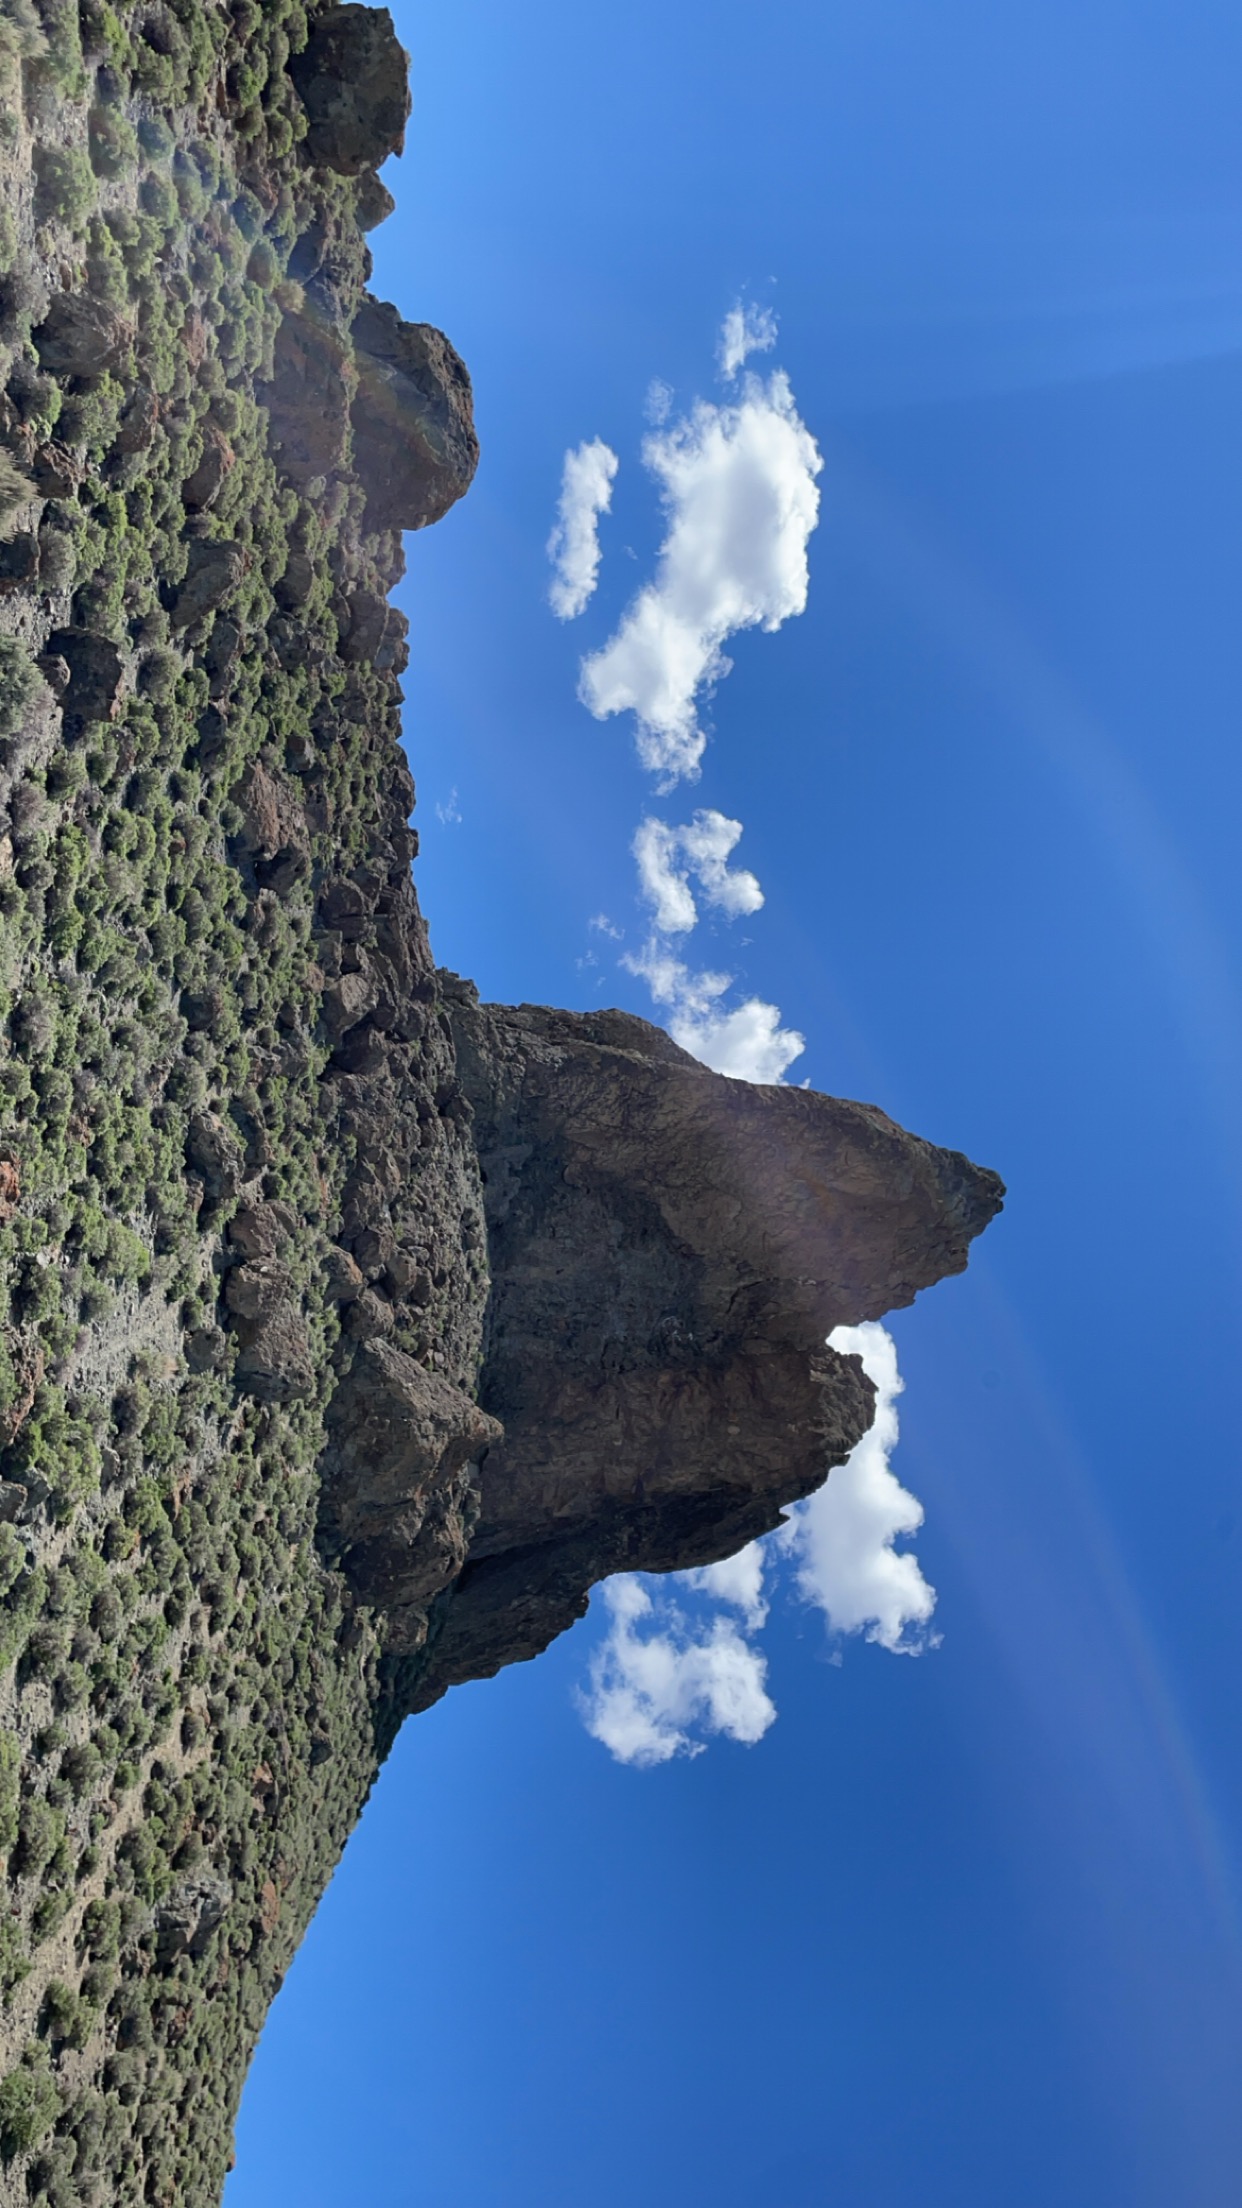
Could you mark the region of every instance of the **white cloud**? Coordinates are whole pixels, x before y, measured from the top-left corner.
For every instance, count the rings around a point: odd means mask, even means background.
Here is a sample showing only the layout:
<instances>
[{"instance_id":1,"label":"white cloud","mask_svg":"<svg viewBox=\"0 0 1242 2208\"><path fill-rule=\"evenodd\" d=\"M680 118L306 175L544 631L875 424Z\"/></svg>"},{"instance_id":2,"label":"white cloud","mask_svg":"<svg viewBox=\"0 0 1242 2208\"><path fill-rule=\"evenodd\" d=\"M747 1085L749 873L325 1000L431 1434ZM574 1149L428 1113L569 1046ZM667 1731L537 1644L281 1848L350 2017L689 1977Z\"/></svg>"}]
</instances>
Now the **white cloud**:
<instances>
[{"instance_id":1,"label":"white cloud","mask_svg":"<svg viewBox=\"0 0 1242 2208\"><path fill-rule=\"evenodd\" d=\"M457 789L455 786L450 792L448 799L444 802L437 801L434 808L437 817L442 825L460 824L462 818Z\"/></svg>"},{"instance_id":2,"label":"white cloud","mask_svg":"<svg viewBox=\"0 0 1242 2208\"><path fill-rule=\"evenodd\" d=\"M645 417L653 426L660 427L666 422L671 411L674 397L673 388L663 379L657 377L652 379L647 392L644 408Z\"/></svg>"},{"instance_id":3,"label":"white cloud","mask_svg":"<svg viewBox=\"0 0 1242 2208\"><path fill-rule=\"evenodd\" d=\"M741 824L712 809L700 809L689 826L674 828L650 816L642 822L632 843L643 892L652 906L657 928L666 933L684 933L695 927L698 915L688 876L694 874L710 904L730 917L753 913L763 905L763 894L755 875L746 869L729 870L727 862L743 831Z\"/></svg>"},{"instance_id":4,"label":"white cloud","mask_svg":"<svg viewBox=\"0 0 1242 2208\"><path fill-rule=\"evenodd\" d=\"M834 1633L860 1633L892 1652L914 1654L935 1642L926 1630L937 1599L912 1553L894 1549L896 1537L916 1532L923 1522L923 1507L894 1476L888 1462L898 1438L896 1399L902 1389L894 1341L882 1324L868 1322L856 1327L838 1327L829 1338L829 1346L846 1354L858 1354L877 1391L875 1421L844 1465L833 1470L821 1490L793 1510L788 1524L774 1539L796 1559L798 1587L804 1598L822 1608Z\"/></svg>"},{"instance_id":5,"label":"white cloud","mask_svg":"<svg viewBox=\"0 0 1242 2208\"><path fill-rule=\"evenodd\" d=\"M777 1716L765 1689L766 1662L731 1620L718 1615L697 1635L679 1606L665 1596L658 1607L639 1577L627 1575L608 1581L601 1591L612 1617L607 1637L594 1652L581 1712L588 1731L621 1762L644 1768L702 1752L705 1743L695 1732L722 1735L746 1744L757 1743Z\"/></svg>"},{"instance_id":6,"label":"white cloud","mask_svg":"<svg viewBox=\"0 0 1242 2208\"><path fill-rule=\"evenodd\" d=\"M936 1598L912 1555L894 1550L896 1537L917 1531L923 1520L922 1506L898 1483L888 1464L899 1435L895 1404L902 1387L893 1340L883 1326L872 1322L834 1330L829 1346L860 1357L877 1390L874 1424L843 1466L769 1538L750 1543L731 1559L674 1574L654 1596L640 1575L621 1575L602 1586L609 1628L589 1661L589 1690L578 1698L585 1726L621 1762L642 1767L702 1753L706 1735L719 1734L750 1744L762 1738L778 1714L767 1692L765 1658L755 1642L770 1613L764 1575L783 1556L793 1562L799 1594L822 1609L834 1634L860 1633L892 1653L915 1654L937 1643L928 1627ZM703 1598L716 1607L714 1616L691 1618L679 1596Z\"/></svg>"},{"instance_id":7,"label":"white cloud","mask_svg":"<svg viewBox=\"0 0 1242 2208\"><path fill-rule=\"evenodd\" d=\"M633 710L640 758L669 787L679 778L697 776L706 739L697 722L697 702L730 668L722 646L733 633L758 625L770 632L805 608L808 584L807 543L818 519L820 454L796 410L787 379L778 371L765 382L748 376L739 401L721 406L700 402L681 420L644 440L644 460L659 481L668 521L655 579L637 594L610 641L581 665L580 697L596 719Z\"/></svg>"},{"instance_id":8,"label":"white cloud","mask_svg":"<svg viewBox=\"0 0 1242 2208\"><path fill-rule=\"evenodd\" d=\"M566 452L556 521L546 549L555 571L548 595L553 612L564 621L581 613L595 590L601 555L598 537L598 517L610 508L613 482L619 466L617 455L598 437Z\"/></svg>"},{"instance_id":9,"label":"white cloud","mask_svg":"<svg viewBox=\"0 0 1242 2208\"><path fill-rule=\"evenodd\" d=\"M692 970L655 937L638 954L628 954L622 962L628 970L646 981L656 1003L667 1009L667 1030L686 1051L714 1070L730 1077L768 1085L781 1082L787 1069L805 1048L805 1038L796 1031L781 1028L779 1008L754 997L732 1010L724 1010L719 1002L731 985L731 975Z\"/></svg>"},{"instance_id":10,"label":"white cloud","mask_svg":"<svg viewBox=\"0 0 1242 2208\"><path fill-rule=\"evenodd\" d=\"M676 1575L678 1582L716 1601L736 1608L742 1612L748 1632L757 1632L766 1622L769 1607L763 1589L765 1562L764 1550L760 1542L754 1540L734 1556L709 1566L693 1568Z\"/></svg>"},{"instance_id":11,"label":"white cloud","mask_svg":"<svg viewBox=\"0 0 1242 2208\"><path fill-rule=\"evenodd\" d=\"M722 326L718 343L718 359L722 375L732 381L752 352L772 350L777 334L777 316L769 309L736 303L729 311Z\"/></svg>"}]
</instances>

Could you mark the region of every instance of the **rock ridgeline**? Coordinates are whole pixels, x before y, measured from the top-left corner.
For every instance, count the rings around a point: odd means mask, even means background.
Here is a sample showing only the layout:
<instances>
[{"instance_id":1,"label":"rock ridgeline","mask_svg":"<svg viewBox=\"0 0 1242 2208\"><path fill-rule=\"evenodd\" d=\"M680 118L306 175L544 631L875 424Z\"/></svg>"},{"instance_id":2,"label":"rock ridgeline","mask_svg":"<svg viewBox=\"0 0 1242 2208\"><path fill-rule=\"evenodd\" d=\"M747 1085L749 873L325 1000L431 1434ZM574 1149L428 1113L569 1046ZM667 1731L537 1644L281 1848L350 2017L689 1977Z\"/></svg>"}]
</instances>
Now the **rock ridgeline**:
<instances>
[{"instance_id":1,"label":"rock ridgeline","mask_svg":"<svg viewBox=\"0 0 1242 2208\"><path fill-rule=\"evenodd\" d=\"M0 0L0 2201L205 2208L220 2196L241 2080L263 2018L399 1723L455 1683L535 1653L574 1619L602 1574L710 1561L772 1525L866 1430L872 1397L857 1363L824 1347L833 1324L879 1314L956 1269L1001 1198L996 1178L906 1135L875 1109L721 1081L641 1020L488 1006L434 963L411 879L413 788L398 741L406 621L387 599L403 568L400 532L438 521L469 486L478 458L468 374L445 336L370 297L367 234L393 207L378 172L409 118L406 60L385 10L284 0Z\"/></svg>"}]
</instances>

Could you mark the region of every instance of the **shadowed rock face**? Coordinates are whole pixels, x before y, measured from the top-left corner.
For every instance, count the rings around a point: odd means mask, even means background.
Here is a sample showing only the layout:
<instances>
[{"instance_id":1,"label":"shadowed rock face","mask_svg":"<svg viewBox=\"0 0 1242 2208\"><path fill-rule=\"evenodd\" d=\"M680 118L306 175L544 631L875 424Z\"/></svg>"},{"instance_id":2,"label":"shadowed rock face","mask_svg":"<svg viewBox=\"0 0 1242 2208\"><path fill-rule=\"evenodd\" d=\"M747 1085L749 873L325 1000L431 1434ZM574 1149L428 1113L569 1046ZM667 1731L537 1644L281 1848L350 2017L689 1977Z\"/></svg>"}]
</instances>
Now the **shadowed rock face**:
<instances>
[{"instance_id":1,"label":"shadowed rock face","mask_svg":"<svg viewBox=\"0 0 1242 2208\"><path fill-rule=\"evenodd\" d=\"M306 47L288 65L308 116L307 149L313 162L352 177L379 166L389 154L401 151L412 102L407 77L408 57L398 41L389 11L352 4L326 8L315 16Z\"/></svg>"},{"instance_id":2,"label":"shadowed rock face","mask_svg":"<svg viewBox=\"0 0 1242 2208\"><path fill-rule=\"evenodd\" d=\"M756 1087L715 1076L646 1022L618 1012L589 1015L479 1005L463 983L450 992L460 1078L472 1106L484 1185L492 1283L479 1402L504 1431L480 1464L477 1522L461 1577L436 1618L419 1705L456 1683L534 1654L585 1610L590 1585L617 1569L667 1570L714 1561L776 1525L783 1506L814 1490L870 1425L873 1392L858 1362L826 1348L834 1326L880 1317L966 1264L969 1245L1002 1204L998 1176L906 1133L877 1109L783 1087Z\"/></svg>"}]
</instances>

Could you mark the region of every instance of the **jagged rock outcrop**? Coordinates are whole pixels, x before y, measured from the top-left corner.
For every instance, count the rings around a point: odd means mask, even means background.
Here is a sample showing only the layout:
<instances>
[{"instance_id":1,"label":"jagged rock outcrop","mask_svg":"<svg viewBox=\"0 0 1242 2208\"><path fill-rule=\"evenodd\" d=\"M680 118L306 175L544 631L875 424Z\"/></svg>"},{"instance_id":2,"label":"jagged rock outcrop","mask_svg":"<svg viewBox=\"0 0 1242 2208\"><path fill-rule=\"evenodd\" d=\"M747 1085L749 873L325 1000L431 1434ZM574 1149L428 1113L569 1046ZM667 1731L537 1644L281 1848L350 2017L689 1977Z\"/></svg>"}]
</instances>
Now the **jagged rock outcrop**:
<instances>
[{"instance_id":1,"label":"jagged rock outcrop","mask_svg":"<svg viewBox=\"0 0 1242 2208\"><path fill-rule=\"evenodd\" d=\"M375 170L405 131L407 66L386 10L282 0L0 0L0 1182L0 2208L214 2208L230 2160L232 2115L261 2022L400 1723L452 1683L533 1653L579 1614L601 1574L708 1561L759 1533L849 1450L871 1414L860 1366L825 1349L832 1324L884 1311L954 1269L1000 1199L994 1177L904 1134L873 1108L720 1081L641 1020L488 1007L435 964L412 878L414 786L400 746L406 619L387 599L404 568L399 531L434 523L469 486L478 459L469 376L447 338L371 297L367 233L393 205Z\"/></svg>"},{"instance_id":2,"label":"jagged rock outcrop","mask_svg":"<svg viewBox=\"0 0 1242 2208\"><path fill-rule=\"evenodd\" d=\"M787 1087L754 1087L712 1074L646 1021L618 1012L573 1015L532 1007L480 1006L471 987L449 983L458 1069L472 1108L484 1182L491 1283L479 1401L504 1427L481 1464L477 1519L463 1575L441 1611L418 1701L540 1649L584 1611L592 1584L618 1569L663 1571L721 1559L778 1523L782 1507L815 1489L870 1425L872 1392L857 1361L826 1348L827 1333L909 1304L919 1290L965 1267L969 1244L1001 1206L998 1176L906 1133L878 1110Z\"/></svg>"}]
</instances>

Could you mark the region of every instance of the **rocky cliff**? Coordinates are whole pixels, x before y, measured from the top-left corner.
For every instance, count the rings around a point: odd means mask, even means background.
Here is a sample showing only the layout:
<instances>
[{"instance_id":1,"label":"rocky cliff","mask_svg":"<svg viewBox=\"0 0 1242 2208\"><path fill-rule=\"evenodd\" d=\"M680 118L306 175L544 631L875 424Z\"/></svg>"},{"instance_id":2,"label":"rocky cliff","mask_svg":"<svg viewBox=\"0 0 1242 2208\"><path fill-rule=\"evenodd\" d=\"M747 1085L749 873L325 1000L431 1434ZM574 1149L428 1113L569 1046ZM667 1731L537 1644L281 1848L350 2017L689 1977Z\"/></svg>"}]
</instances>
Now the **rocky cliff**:
<instances>
[{"instance_id":1,"label":"rocky cliff","mask_svg":"<svg viewBox=\"0 0 1242 2208\"><path fill-rule=\"evenodd\" d=\"M640 1020L489 1007L434 965L411 878L413 790L398 740L405 623L386 598L402 569L401 530L433 524L468 487L477 459L468 373L444 335L369 297L366 234L392 207L377 171L407 124L406 62L384 10L251 0L0 0L0 1934L0 2201L205 2206L220 2196L240 2082L262 2019L399 1723L453 1684L535 1652L583 1610L591 1583L616 1568L667 1569L729 1553L840 1462L870 1419L870 1391L856 1363L824 1348L833 1324L881 1313L961 1265L1000 1197L996 1178L908 1136L872 1108L722 1082Z\"/></svg>"}]
</instances>

